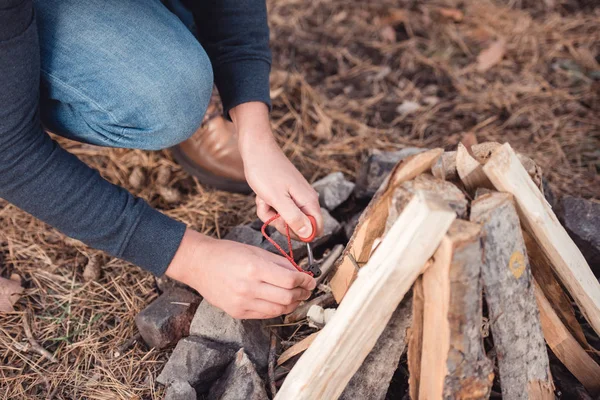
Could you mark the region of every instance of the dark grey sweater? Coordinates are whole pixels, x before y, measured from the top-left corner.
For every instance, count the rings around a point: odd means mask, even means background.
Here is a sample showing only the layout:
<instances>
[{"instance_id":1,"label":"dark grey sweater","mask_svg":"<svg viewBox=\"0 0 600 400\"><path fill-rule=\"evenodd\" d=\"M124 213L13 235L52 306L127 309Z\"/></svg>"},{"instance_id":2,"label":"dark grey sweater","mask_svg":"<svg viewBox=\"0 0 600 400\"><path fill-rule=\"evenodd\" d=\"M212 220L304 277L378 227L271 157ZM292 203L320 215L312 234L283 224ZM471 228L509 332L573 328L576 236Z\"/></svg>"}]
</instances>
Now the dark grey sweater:
<instances>
[{"instance_id":1,"label":"dark grey sweater","mask_svg":"<svg viewBox=\"0 0 600 400\"><path fill-rule=\"evenodd\" d=\"M53 226L70 236L144 268L157 275L163 274L175 254L185 230L185 225L164 215L122 188L106 181L97 172L63 149L42 130L38 113L40 65L39 47L32 0L0 0L0 197ZM189 5L194 12L200 32L199 37L213 64L216 84L221 96L226 114L233 106L250 101L260 101L269 104L269 88L270 52L268 46L268 31L265 0L190 0Z\"/></svg>"}]
</instances>

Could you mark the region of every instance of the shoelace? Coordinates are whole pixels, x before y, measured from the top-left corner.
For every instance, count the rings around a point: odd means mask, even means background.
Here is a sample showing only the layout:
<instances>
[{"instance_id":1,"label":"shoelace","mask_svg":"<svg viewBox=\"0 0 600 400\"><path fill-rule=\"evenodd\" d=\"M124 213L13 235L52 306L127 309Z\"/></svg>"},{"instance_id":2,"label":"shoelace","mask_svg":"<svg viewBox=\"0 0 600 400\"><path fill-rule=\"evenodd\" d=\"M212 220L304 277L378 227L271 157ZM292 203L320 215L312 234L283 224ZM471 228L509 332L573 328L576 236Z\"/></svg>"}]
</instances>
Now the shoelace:
<instances>
[{"instance_id":1,"label":"shoelace","mask_svg":"<svg viewBox=\"0 0 600 400\"><path fill-rule=\"evenodd\" d=\"M285 224L286 232L286 236L288 244L289 254L280 246L266 233L266 229L269 225L273 221L280 217L280 214L276 214L264 223L261 229L262 234L294 267L299 271L307 274L311 276L315 275L311 272L303 269L295 262L293 254L291 238L289 226L287 223Z\"/></svg>"}]
</instances>

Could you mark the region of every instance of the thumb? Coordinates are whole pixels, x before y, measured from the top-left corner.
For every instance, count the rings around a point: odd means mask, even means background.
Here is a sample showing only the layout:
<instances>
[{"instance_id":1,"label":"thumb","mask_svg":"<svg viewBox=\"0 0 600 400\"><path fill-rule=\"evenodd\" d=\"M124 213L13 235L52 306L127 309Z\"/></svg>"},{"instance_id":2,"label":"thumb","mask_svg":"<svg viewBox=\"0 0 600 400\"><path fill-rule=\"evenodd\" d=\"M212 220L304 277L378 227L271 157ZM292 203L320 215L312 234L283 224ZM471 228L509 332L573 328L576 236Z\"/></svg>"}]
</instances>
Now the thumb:
<instances>
[{"instance_id":1,"label":"thumb","mask_svg":"<svg viewBox=\"0 0 600 400\"><path fill-rule=\"evenodd\" d=\"M300 238L307 238L311 236L312 232L312 225L309 219L294 202L291 198L285 197L275 204L273 206L279 213L283 219L289 226L296 235Z\"/></svg>"}]
</instances>

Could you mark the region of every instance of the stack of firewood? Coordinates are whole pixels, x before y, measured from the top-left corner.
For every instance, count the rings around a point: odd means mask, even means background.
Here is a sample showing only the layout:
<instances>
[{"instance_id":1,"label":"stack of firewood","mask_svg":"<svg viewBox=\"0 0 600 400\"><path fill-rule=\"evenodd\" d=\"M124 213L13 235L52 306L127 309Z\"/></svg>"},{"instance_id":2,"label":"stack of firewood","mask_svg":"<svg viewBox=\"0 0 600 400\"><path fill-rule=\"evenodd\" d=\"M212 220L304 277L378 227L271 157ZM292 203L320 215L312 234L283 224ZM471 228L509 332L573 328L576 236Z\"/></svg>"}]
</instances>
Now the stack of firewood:
<instances>
[{"instance_id":1,"label":"stack of firewood","mask_svg":"<svg viewBox=\"0 0 600 400\"><path fill-rule=\"evenodd\" d=\"M305 351L287 376L276 399L330 399L360 397L360 386L377 385L377 380L390 381L393 370L375 371L380 354L395 352L400 356L407 344L410 393L412 399L470 399L489 398L495 378L499 378L503 399L554 399L554 387L549 365L549 350L559 359L592 396L600 396L600 367L596 361L597 353L588 343L575 312L582 314L594 331L600 334L600 285L581 253L558 221L541 190L541 171L532 160L513 151L509 144L485 143L466 148L460 144L456 152L445 152L441 149L427 150L404 159L394 169L366 208L328 283L339 307L323 329L295 347ZM356 380L368 368L371 384ZM484 347L484 337L493 338L493 351Z\"/></svg>"}]
</instances>

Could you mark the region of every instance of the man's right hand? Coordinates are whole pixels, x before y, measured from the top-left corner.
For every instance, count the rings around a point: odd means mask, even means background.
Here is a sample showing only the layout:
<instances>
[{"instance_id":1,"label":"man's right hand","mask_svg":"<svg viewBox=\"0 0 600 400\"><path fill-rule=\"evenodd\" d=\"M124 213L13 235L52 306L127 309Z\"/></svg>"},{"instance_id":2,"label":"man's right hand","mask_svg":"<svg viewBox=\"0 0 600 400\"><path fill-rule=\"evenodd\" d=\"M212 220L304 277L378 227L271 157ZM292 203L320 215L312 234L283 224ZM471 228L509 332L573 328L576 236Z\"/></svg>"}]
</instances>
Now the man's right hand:
<instances>
[{"instance_id":1,"label":"man's right hand","mask_svg":"<svg viewBox=\"0 0 600 400\"><path fill-rule=\"evenodd\" d=\"M301 301L308 299L317 282L312 277L295 269L285 258L276 255L262 249L230 241L211 238L187 228L179 248L165 274L196 289L210 303L223 310L233 317L239 319L267 319L292 312Z\"/></svg>"}]
</instances>

